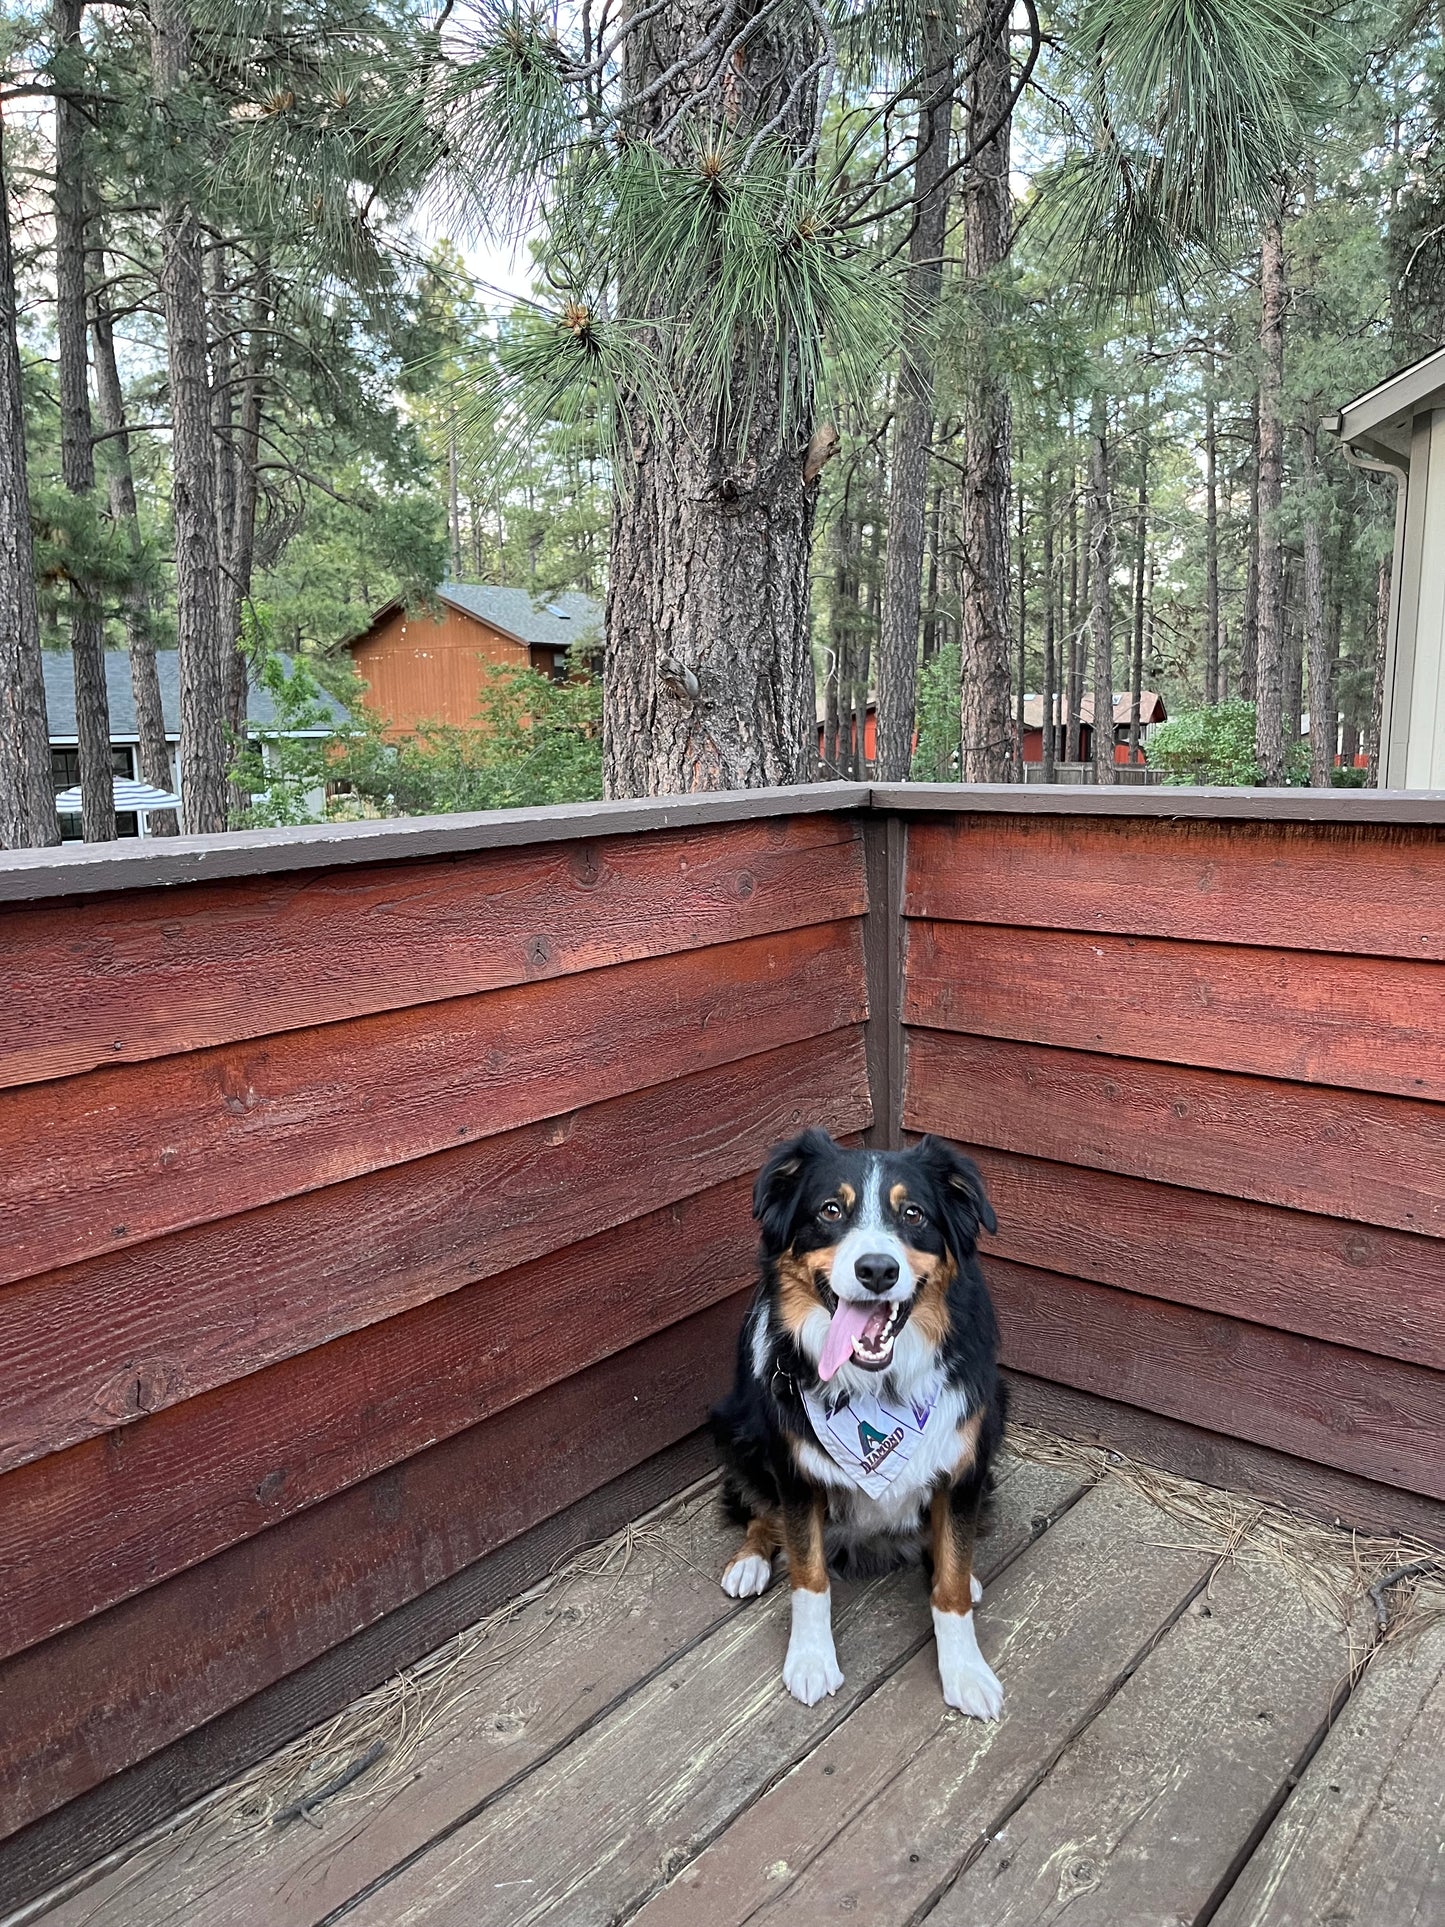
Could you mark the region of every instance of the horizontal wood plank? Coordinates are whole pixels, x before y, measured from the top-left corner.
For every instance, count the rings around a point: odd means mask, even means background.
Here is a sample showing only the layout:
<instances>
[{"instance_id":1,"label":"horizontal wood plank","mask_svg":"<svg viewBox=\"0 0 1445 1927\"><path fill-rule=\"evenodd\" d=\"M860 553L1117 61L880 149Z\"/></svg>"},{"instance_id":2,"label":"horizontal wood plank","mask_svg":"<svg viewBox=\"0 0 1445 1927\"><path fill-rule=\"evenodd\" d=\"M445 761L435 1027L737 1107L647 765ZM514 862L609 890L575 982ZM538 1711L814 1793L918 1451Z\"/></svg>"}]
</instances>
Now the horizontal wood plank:
<instances>
[{"instance_id":1,"label":"horizontal wood plank","mask_svg":"<svg viewBox=\"0 0 1445 1927\"><path fill-rule=\"evenodd\" d=\"M9 912L0 917L9 991L0 1015L0 1085L7 1086L264 1035L861 914L865 895L859 830L845 817L801 817L471 854L448 859L253 878Z\"/></svg>"},{"instance_id":2,"label":"horizontal wood plank","mask_svg":"<svg viewBox=\"0 0 1445 1927\"><path fill-rule=\"evenodd\" d=\"M1294 1571L1262 1563L1226 1563L1008 1824L1004 1838L987 1844L928 1915L935 1927L1032 1927L1060 1915L1081 1927L1115 1927L1118 1922L1194 1922L1230 1874L1235 1855L1286 1789L1292 1773L1330 1717L1353 1660L1347 1629L1308 1598Z\"/></svg>"},{"instance_id":3,"label":"horizontal wood plank","mask_svg":"<svg viewBox=\"0 0 1445 1927\"><path fill-rule=\"evenodd\" d=\"M747 1285L754 1261L749 1179L744 1177L174 1406L125 1431L86 1442L13 1470L0 1481L0 1656L14 1653L522 1400Z\"/></svg>"},{"instance_id":4,"label":"horizontal wood plank","mask_svg":"<svg viewBox=\"0 0 1445 1927\"><path fill-rule=\"evenodd\" d=\"M866 1015L860 927L855 919L745 941L154 1061L0 1094L0 1283L373 1170L859 1021Z\"/></svg>"},{"instance_id":5,"label":"horizontal wood plank","mask_svg":"<svg viewBox=\"0 0 1445 1927\"><path fill-rule=\"evenodd\" d=\"M999 1221L998 1235L984 1240L984 1250L1022 1263L1445 1370L1445 1256L1436 1240L1344 1220L968 1145L982 1172Z\"/></svg>"},{"instance_id":6,"label":"horizontal wood plank","mask_svg":"<svg viewBox=\"0 0 1445 1927\"><path fill-rule=\"evenodd\" d=\"M288 1675L586 1493L694 1430L730 1381L734 1338L748 1295L739 1294L344 1492L15 1658L0 1670L0 1837L59 1806Z\"/></svg>"},{"instance_id":7,"label":"horizontal wood plank","mask_svg":"<svg viewBox=\"0 0 1445 1927\"><path fill-rule=\"evenodd\" d=\"M1387 1927L1436 1927L1445 1915L1445 1789L1445 1617L1436 1616L1378 1652L1300 1783L1213 1918L1222 1927ZM1422 1603L1438 1615L1443 1602L1437 1588Z\"/></svg>"},{"instance_id":8,"label":"horizontal wood plank","mask_svg":"<svg viewBox=\"0 0 1445 1927\"><path fill-rule=\"evenodd\" d=\"M1049 817L961 816L950 820L918 822L910 832L905 911L910 916L988 924L1059 928L1418 959L1445 959L1445 840L1432 828Z\"/></svg>"},{"instance_id":9,"label":"horizontal wood plank","mask_svg":"<svg viewBox=\"0 0 1445 1927\"><path fill-rule=\"evenodd\" d=\"M755 1168L773 1143L815 1122L844 1137L866 1127L871 1113L861 1031L850 1028L645 1090L94 1259L0 1289L0 1468L0 1472L149 1414Z\"/></svg>"},{"instance_id":10,"label":"horizontal wood plank","mask_svg":"<svg viewBox=\"0 0 1445 1927\"><path fill-rule=\"evenodd\" d=\"M694 1853L837 1726L921 1643L929 1626L925 1595L916 1570L861 1583L842 1581L834 1590L833 1617L845 1682L826 1702L808 1709L789 1696L779 1677L787 1638L787 1588L777 1587L668 1666L618 1710L363 1898L347 1917L365 1927L601 1927L627 1920L672 1865ZM999 1493L1004 1543L1027 1544L1031 1527L1014 1480ZM986 1585L993 1565L991 1549L979 1558ZM509 1886L518 1869L527 1869L525 1889Z\"/></svg>"},{"instance_id":11,"label":"horizontal wood plank","mask_svg":"<svg viewBox=\"0 0 1445 1927\"><path fill-rule=\"evenodd\" d=\"M1445 1238L1445 1109L1434 1104L920 1029L909 1036L904 1126L1018 1153Z\"/></svg>"},{"instance_id":12,"label":"horizontal wood plank","mask_svg":"<svg viewBox=\"0 0 1445 1927\"><path fill-rule=\"evenodd\" d=\"M841 1920L895 1927L918 1921L979 1835L1015 1804L1118 1683L1151 1640L1176 1617L1209 1568L1206 1553L1180 1544L1165 1515L1135 1493L1106 1479L1085 1495L986 1591L978 1616L979 1644L1005 1686L1004 1715L997 1723L961 1717L944 1707L932 1638L844 1724L827 1735L792 1773L776 1778L746 1811L635 1916L639 1927L794 1927Z\"/></svg>"},{"instance_id":13,"label":"horizontal wood plank","mask_svg":"<svg viewBox=\"0 0 1445 1927\"><path fill-rule=\"evenodd\" d=\"M909 926L905 1022L1065 1047L1420 1098L1445 1099L1445 973L1434 964L1087 933L917 921Z\"/></svg>"},{"instance_id":14,"label":"horizontal wood plank","mask_svg":"<svg viewBox=\"0 0 1445 1927\"><path fill-rule=\"evenodd\" d=\"M1269 1328L990 1258L983 1267L1001 1320L1003 1362L1008 1366L1434 1498L1445 1498L1445 1375Z\"/></svg>"}]
</instances>

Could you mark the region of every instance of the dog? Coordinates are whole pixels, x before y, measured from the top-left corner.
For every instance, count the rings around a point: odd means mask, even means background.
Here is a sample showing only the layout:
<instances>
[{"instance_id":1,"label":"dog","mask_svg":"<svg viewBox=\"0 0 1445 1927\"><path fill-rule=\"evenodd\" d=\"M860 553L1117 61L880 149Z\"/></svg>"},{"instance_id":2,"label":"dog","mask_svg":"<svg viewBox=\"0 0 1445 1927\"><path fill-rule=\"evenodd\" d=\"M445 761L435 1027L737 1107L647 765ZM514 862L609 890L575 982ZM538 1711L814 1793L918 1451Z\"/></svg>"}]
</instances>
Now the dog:
<instances>
[{"instance_id":1,"label":"dog","mask_svg":"<svg viewBox=\"0 0 1445 1927\"><path fill-rule=\"evenodd\" d=\"M817 1128L774 1149L756 1181L752 1210L761 1227L760 1279L739 1335L735 1388L711 1416L724 1468L724 1507L746 1535L721 1577L724 1590L735 1599L762 1593L771 1581L774 1552L785 1550L791 1589L791 1628L782 1681L794 1697L811 1707L843 1685L831 1624L830 1565L877 1570L931 1553L931 1603L943 1699L963 1713L991 1721L1002 1713L1003 1689L977 1646L973 1609L982 1593L972 1574L974 1534L1006 1416L995 1317L975 1256L976 1235L997 1225L977 1167L948 1144L929 1136L900 1153L846 1149Z\"/></svg>"}]
</instances>

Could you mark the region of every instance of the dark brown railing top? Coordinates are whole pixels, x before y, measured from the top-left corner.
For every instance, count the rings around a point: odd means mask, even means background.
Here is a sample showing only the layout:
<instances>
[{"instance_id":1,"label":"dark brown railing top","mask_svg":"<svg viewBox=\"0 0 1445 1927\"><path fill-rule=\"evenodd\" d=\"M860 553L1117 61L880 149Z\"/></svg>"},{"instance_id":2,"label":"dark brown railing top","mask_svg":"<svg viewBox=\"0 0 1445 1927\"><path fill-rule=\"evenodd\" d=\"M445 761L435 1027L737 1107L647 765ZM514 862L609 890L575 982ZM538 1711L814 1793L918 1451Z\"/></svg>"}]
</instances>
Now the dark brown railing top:
<instances>
[{"instance_id":1,"label":"dark brown railing top","mask_svg":"<svg viewBox=\"0 0 1445 1927\"><path fill-rule=\"evenodd\" d=\"M1194 788L1182 787L887 784L834 782L663 798L571 804L529 809L306 826L0 853L0 901L24 901L360 864L447 856L482 850L812 813L1067 815L1320 824L1445 825L1445 791Z\"/></svg>"}]
</instances>

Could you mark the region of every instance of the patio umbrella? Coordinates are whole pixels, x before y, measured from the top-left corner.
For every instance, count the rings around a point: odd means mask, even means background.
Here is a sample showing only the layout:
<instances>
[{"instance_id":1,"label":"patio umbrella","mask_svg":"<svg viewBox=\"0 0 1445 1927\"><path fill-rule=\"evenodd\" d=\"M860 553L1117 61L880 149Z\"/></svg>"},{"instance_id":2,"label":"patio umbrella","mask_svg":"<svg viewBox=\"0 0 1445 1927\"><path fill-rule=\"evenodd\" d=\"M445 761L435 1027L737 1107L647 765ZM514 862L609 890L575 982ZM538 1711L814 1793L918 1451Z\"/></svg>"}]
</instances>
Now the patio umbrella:
<instances>
[{"instance_id":1,"label":"patio umbrella","mask_svg":"<svg viewBox=\"0 0 1445 1927\"><path fill-rule=\"evenodd\" d=\"M127 812L142 816L154 810L179 808L182 800L178 795L143 782L117 776L113 778L114 806L117 813ZM76 785L56 795L55 806L58 814L80 814L82 809L82 786Z\"/></svg>"}]
</instances>

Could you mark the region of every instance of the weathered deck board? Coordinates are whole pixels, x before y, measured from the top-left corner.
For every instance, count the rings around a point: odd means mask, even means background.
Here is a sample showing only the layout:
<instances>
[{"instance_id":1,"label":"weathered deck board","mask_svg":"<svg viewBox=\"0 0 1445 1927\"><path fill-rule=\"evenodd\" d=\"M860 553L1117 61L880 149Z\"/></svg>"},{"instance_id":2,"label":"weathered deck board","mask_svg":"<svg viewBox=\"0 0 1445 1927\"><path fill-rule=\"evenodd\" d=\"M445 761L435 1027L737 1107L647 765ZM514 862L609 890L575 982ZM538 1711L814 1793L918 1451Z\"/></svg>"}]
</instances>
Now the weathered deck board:
<instances>
[{"instance_id":1,"label":"weathered deck board","mask_svg":"<svg viewBox=\"0 0 1445 1927\"><path fill-rule=\"evenodd\" d=\"M928 1916L931 1927L1029 1927L1064 1916L1071 1927L1118 1927L1119 1922L1193 1920L1318 1734L1349 1674L1348 1631L1307 1603L1292 1573L1240 1563L1220 1571L1016 1815L992 1838Z\"/></svg>"},{"instance_id":2,"label":"weathered deck board","mask_svg":"<svg viewBox=\"0 0 1445 1927\"><path fill-rule=\"evenodd\" d=\"M1120 1486L1107 1483L1087 1494L987 1592L980 1615L980 1643L1005 1685L1005 1717L996 1726L962 1718L942 1705L930 1643L802 1764L774 1787L637 1916L637 1927L730 1927L745 1920L809 1924L856 1912L873 1927L908 1922L951 1875L969 1848L1033 1783L1150 1642L1177 1615L1208 1571L1206 1554L1176 1548L1180 1536L1161 1512Z\"/></svg>"},{"instance_id":3,"label":"weathered deck board","mask_svg":"<svg viewBox=\"0 0 1445 1927\"><path fill-rule=\"evenodd\" d=\"M1216 1914L1213 1927L1435 1927L1445 1914L1445 1619L1380 1651L1299 1785Z\"/></svg>"},{"instance_id":4,"label":"weathered deck board","mask_svg":"<svg viewBox=\"0 0 1445 1927\"><path fill-rule=\"evenodd\" d=\"M779 1680L788 1624L786 1587L778 1587L660 1674L605 1721L373 1893L346 1917L353 1927L528 1927L545 1919L577 1927L602 1927L643 1900L677 1862L702 1848L778 1775L808 1753L921 1644L929 1629L926 1601L918 1574L905 1572L865 1584L835 1586L835 1623L846 1684L836 1696L809 1710L789 1699ZM1078 1480L1055 1469L1028 1465L1007 1482L999 1493L997 1527L980 1552L984 1578L1031 1537L1034 1519L1078 1490Z\"/></svg>"},{"instance_id":5,"label":"weathered deck board","mask_svg":"<svg viewBox=\"0 0 1445 1927\"><path fill-rule=\"evenodd\" d=\"M464 1654L445 1682L446 1705L401 1783L359 1784L348 1798L318 1809L312 1825L261 1829L242 1823L202 1830L191 1852L177 1852L174 1840L160 1839L45 1916L50 1927L151 1927L308 1927L387 1870L394 1856L432 1837L571 1738L670 1656L742 1608L724 1594L716 1578L735 1541L711 1489L659 1519L620 1569L572 1578L523 1607ZM363 1736L353 1743L358 1757L367 1745Z\"/></svg>"}]
</instances>

